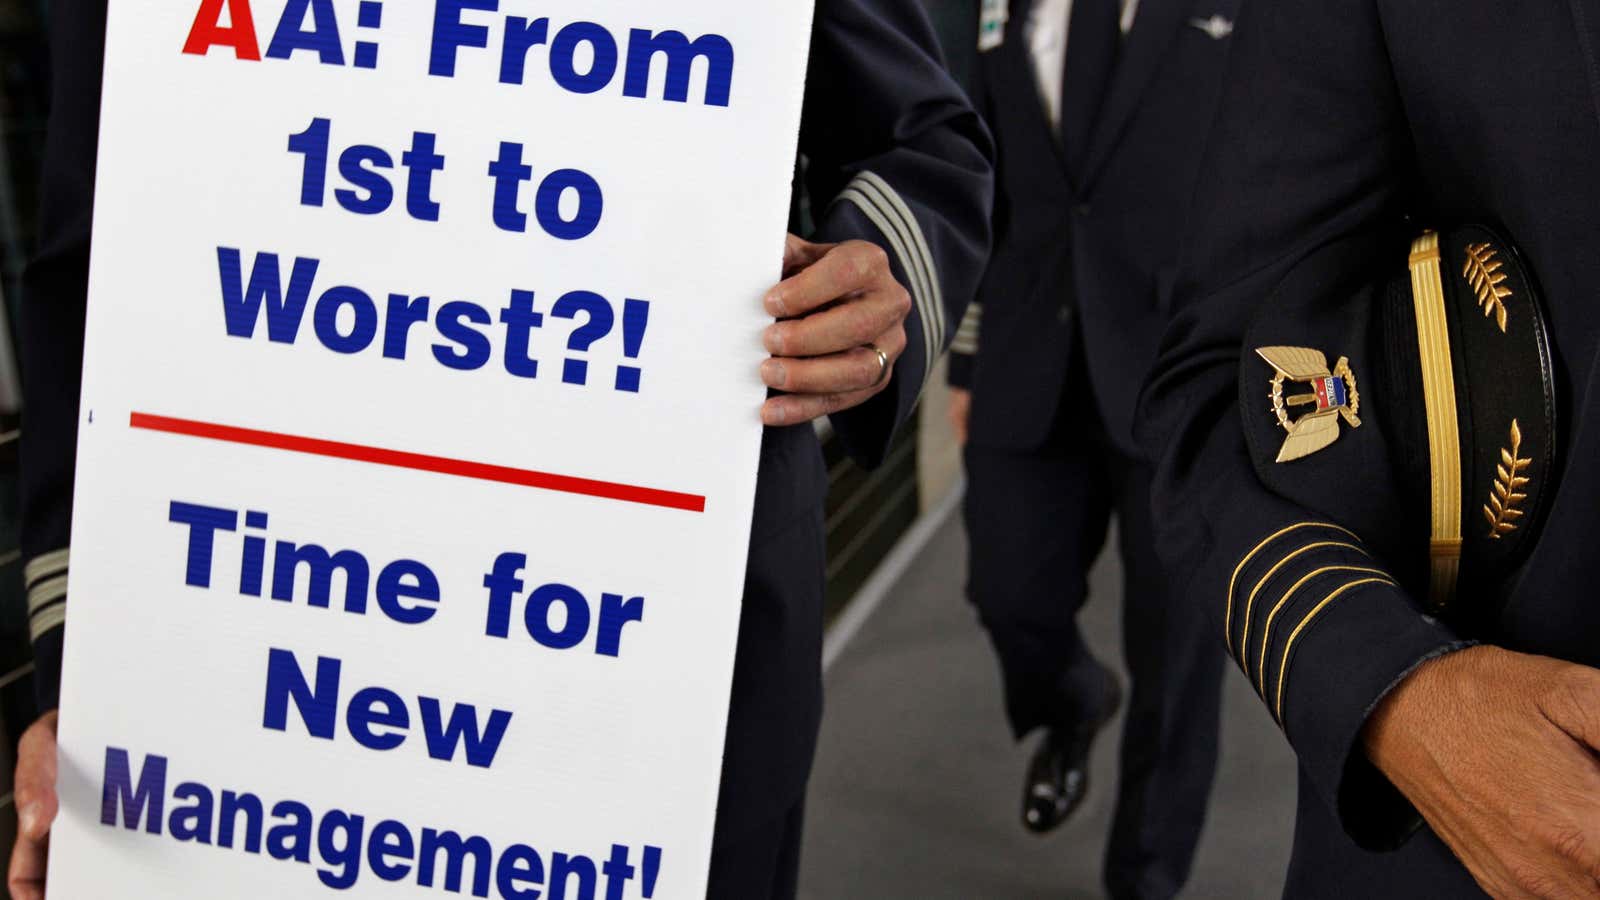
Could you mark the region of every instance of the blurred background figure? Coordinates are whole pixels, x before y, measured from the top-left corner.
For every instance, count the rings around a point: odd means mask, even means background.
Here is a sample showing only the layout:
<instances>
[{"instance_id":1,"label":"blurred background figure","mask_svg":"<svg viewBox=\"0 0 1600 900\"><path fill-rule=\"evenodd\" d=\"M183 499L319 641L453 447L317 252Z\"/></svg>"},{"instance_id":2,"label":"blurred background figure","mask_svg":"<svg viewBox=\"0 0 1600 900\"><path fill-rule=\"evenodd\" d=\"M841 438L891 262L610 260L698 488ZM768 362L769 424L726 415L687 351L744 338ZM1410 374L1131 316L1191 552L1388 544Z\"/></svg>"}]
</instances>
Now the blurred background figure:
<instances>
[{"instance_id":1,"label":"blurred background figure","mask_svg":"<svg viewBox=\"0 0 1600 900\"><path fill-rule=\"evenodd\" d=\"M1170 775L1151 777L1134 805L1118 801L1118 749L1113 741L1095 742L1087 769L1096 785L1073 816L1044 837L1018 827L1017 779L1026 770L1032 744L1016 743L1003 723L1003 683L992 645L963 595L970 545L959 509L971 486L961 477L962 455L951 421L952 390L932 383L923 396L917 435L894 451L895 463L862 482L845 463L833 467L828 539L843 541L837 578L830 565L830 619L824 651L827 703L809 796L799 900L1094 900L1105 896L1103 856L1111 844L1151 853L1153 831L1120 843L1111 826L1122 808L1124 821L1174 822L1187 813ZM1035 202L1034 191L1048 198L1063 224L1033 233L1034 252L1000 251L1042 279L1040 261L1070 252L1114 261L1078 271L1068 296L1033 291L1011 299L981 292L987 303L1041 304L1048 312L1039 328L1082 328L1081 342L1098 342L1112 326L1089 322L1119 312L1109 304L1091 304L1090 286L1105 283L1129 316L1165 314L1187 190L1211 180L1197 159L1213 90L1219 90L1231 23L1249 10L1203 4L1163 9L1143 0L1115 61L1148 79L1130 107L1111 98L1134 87L1118 68L1105 102L1121 110L1099 170L1082 199L1092 205L1082 227L1064 224L1077 202L1049 149L1037 168L1017 168L1014 129L989 117L1002 151L1003 205ZM1250 900L1281 897L1294 823L1296 760L1245 680L1222 677L1223 713L1211 801L1195 848L1181 896L1203 900ZM1125 630L1175 627L1125 612L1121 594L1149 554L1101 553L1088 573L1087 599L1071 622L1127 685L1132 661L1115 652ZM950 70L959 75L1000 63L979 52L979 0L924 0L938 28ZM1069 382L1065 362L1036 364L1035 383L1019 380L1021 393L1039 392L1056 365L1061 377L1047 389L1093 394L1092 408L1110 418L1105 385L1089 381L1108 354L1126 353L1123 335L1113 344L1086 347L1062 340L1060 353L1077 352L1093 370ZM1011 338L979 335L978 405L994 390L984 366ZM1183 646L1222 657L1215 630ZM1129 419L1141 371L1128 374L1122 419ZM1051 126L1043 114L1032 120L1033 135L1051 146ZM1041 94L1023 67L1018 102ZM1082 321L1061 326L1053 316L1068 302ZM1071 598L1062 582L1047 595L1065 608ZM1140 325L1127 339L1155 344L1155 336ZM1035 531L1061 531L1064 521L1034 522ZM1165 704L1175 721L1188 715L1179 702ZM895 524L852 535L860 522ZM1163 872L1153 852L1140 872ZM946 360L954 368L973 365L958 355ZM1085 442L1096 430L1110 427L1082 425ZM1197 108L1176 114L1187 96ZM1019 338L1016 354L1037 346ZM1025 11L1013 4L1008 27ZM1032 66L1020 53L1010 65ZM1129 354L1127 369L1144 367Z\"/></svg>"},{"instance_id":2,"label":"blurred background figure","mask_svg":"<svg viewBox=\"0 0 1600 900\"><path fill-rule=\"evenodd\" d=\"M1213 116L1239 0L980 0L969 12L979 21L973 94L999 145L996 248L978 300L959 330L950 367L952 424L964 444L969 486L965 512L970 550L969 592L1001 663L1007 716L1015 739L1041 733L1023 787L1022 822L1031 831L1049 832L1075 811L1086 795L1090 742L1117 711L1123 691L1080 634L1077 616L1087 597L1087 576L1116 514L1123 569L1123 655L1131 680L1120 758L1120 782L1103 878L1113 898L1168 898L1186 882L1202 826L1216 762L1222 656L1194 603L1177 602L1158 562L1149 507L1151 471L1134 449L1131 427L1137 393L1163 330L1186 211Z\"/></svg>"}]
</instances>

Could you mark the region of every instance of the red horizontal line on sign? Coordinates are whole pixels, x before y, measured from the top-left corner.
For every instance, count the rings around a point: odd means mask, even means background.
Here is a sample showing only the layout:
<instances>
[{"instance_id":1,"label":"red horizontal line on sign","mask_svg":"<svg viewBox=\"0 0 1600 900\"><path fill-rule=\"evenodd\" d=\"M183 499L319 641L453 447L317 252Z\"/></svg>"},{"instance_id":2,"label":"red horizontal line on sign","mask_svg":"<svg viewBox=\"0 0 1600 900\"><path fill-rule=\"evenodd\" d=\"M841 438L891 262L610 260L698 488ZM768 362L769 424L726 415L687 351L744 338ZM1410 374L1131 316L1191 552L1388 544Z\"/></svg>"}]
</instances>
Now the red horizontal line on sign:
<instances>
[{"instance_id":1,"label":"red horizontal line on sign","mask_svg":"<svg viewBox=\"0 0 1600 900\"><path fill-rule=\"evenodd\" d=\"M421 471L693 512L704 512L706 500L704 496L429 455L138 412L131 412L129 424L133 428Z\"/></svg>"}]
</instances>

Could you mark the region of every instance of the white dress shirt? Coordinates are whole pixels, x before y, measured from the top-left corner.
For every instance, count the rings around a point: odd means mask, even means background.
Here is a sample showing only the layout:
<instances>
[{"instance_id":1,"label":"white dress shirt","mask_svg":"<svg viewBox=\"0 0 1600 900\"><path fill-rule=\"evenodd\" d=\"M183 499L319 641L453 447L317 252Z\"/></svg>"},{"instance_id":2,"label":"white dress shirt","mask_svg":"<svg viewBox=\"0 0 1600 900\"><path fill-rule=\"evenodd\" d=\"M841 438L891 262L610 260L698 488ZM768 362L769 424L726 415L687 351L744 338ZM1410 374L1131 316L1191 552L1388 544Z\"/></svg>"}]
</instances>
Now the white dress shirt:
<instances>
[{"instance_id":1,"label":"white dress shirt","mask_svg":"<svg viewBox=\"0 0 1600 900\"><path fill-rule=\"evenodd\" d=\"M1068 35L1073 0L1034 0L1024 27L1024 36L1032 58L1041 98L1052 126L1059 126ZM1126 35L1130 29L1140 0L1122 0L1121 31Z\"/></svg>"}]
</instances>

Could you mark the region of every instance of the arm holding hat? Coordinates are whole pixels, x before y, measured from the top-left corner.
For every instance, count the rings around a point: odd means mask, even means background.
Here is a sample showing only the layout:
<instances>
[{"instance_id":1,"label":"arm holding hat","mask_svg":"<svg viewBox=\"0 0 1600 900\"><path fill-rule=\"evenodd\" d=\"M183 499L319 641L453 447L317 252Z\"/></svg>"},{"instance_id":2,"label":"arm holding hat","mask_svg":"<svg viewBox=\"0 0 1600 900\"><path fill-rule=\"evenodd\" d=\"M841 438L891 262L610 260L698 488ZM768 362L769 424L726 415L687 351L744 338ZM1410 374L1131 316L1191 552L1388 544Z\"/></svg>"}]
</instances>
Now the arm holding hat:
<instances>
[{"instance_id":1,"label":"arm holding hat","mask_svg":"<svg viewBox=\"0 0 1600 900\"><path fill-rule=\"evenodd\" d=\"M1271 415L1267 365L1261 364L1260 408L1240 409L1240 359L1257 351L1244 337L1254 317L1274 313L1262 304L1290 272L1323 246L1360 233L1393 234L1399 247L1420 204L1414 149L1377 0L1286 0L1247 6L1238 24L1219 128L1202 169L1209 173L1191 223L1186 274L1176 293L1177 314L1142 398L1139 438L1158 465L1154 512L1176 577L1213 611L1219 635L1293 746L1312 787L1352 840L1368 851L1398 848L1424 819L1483 887L1501 896L1595 896L1600 864L1600 777L1591 755L1600 745L1600 672L1556 660L1475 645L1429 614L1389 561L1338 518L1294 502L1262 484L1240 416ZM1342 444L1377 439L1370 425L1339 437ZM1337 473L1349 491L1363 491L1363 471ZM1330 363L1347 349L1322 345Z\"/></svg>"}]
</instances>

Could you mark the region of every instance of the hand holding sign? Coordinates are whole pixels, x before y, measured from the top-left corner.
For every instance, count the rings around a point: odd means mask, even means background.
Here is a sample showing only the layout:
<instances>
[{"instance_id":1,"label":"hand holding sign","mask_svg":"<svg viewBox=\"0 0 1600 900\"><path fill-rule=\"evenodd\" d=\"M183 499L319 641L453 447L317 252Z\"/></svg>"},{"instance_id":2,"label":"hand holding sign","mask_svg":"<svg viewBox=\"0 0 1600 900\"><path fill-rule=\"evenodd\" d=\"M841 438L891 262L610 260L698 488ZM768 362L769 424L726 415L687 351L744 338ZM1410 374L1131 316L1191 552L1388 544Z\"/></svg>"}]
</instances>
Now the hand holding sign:
<instances>
[{"instance_id":1,"label":"hand holding sign","mask_svg":"<svg viewBox=\"0 0 1600 900\"><path fill-rule=\"evenodd\" d=\"M769 312L781 319L765 333L766 348L774 355L761 366L764 383L788 394L767 400L761 413L767 425L792 425L858 406L885 389L894 364L906 347L905 321L913 303L907 290L894 277L886 254L878 245L857 241L835 244L813 244L790 234L785 249L785 280L768 293L765 303Z\"/></svg>"},{"instance_id":2,"label":"hand holding sign","mask_svg":"<svg viewBox=\"0 0 1600 900\"><path fill-rule=\"evenodd\" d=\"M705 895L760 446L762 308L788 207L811 27L811 4L767 3L755 17L733 0L587 2L489 0L130 0L108 5L72 544L72 639L62 666L64 729L30 738L18 792L34 812L12 869L22 897L40 896L47 834L52 896L262 900L354 890L364 896L413 896L419 889L476 896L641 900ZM840 409L870 395L884 366L864 341L899 355L904 295L863 244L813 248L796 242L792 258L793 391L835 391ZM717 247L712 268L688 250Z\"/></svg>"},{"instance_id":3,"label":"hand holding sign","mask_svg":"<svg viewBox=\"0 0 1600 900\"><path fill-rule=\"evenodd\" d=\"M59 806L56 791L57 749L56 732L58 713L52 710L26 730L19 744L14 795L19 815L19 833L12 852L6 886L15 900L43 900L49 832Z\"/></svg>"}]
</instances>

